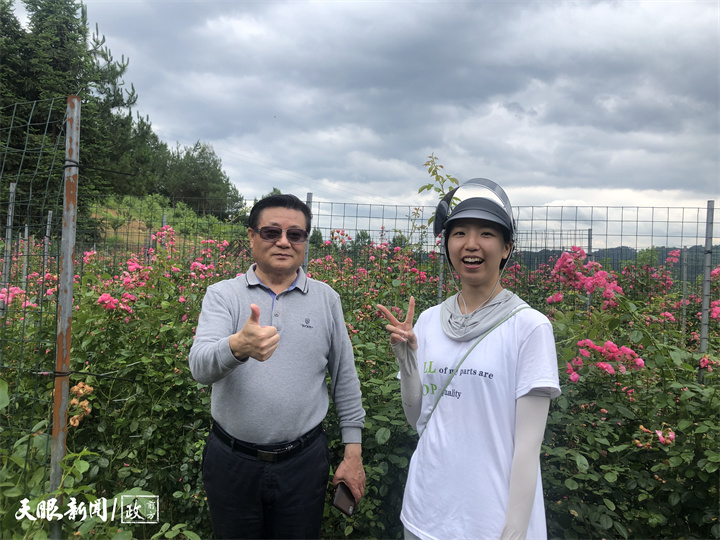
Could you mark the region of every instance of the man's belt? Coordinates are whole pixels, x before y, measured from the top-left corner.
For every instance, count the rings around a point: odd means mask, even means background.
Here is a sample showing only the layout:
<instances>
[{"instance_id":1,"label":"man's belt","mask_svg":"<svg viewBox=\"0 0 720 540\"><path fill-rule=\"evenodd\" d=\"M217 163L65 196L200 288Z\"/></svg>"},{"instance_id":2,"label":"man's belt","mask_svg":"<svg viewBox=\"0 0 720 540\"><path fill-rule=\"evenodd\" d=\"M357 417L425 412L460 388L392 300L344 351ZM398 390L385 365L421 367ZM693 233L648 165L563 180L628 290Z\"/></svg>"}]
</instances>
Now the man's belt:
<instances>
[{"instance_id":1,"label":"man's belt","mask_svg":"<svg viewBox=\"0 0 720 540\"><path fill-rule=\"evenodd\" d=\"M218 423L213 420L212 431L218 439L234 450L254 457L261 461L274 462L285 460L297 454L317 439L323 431L322 423L317 426L296 440L291 442L275 444L258 444L250 443L234 438L223 429Z\"/></svg>"}]
</instances>

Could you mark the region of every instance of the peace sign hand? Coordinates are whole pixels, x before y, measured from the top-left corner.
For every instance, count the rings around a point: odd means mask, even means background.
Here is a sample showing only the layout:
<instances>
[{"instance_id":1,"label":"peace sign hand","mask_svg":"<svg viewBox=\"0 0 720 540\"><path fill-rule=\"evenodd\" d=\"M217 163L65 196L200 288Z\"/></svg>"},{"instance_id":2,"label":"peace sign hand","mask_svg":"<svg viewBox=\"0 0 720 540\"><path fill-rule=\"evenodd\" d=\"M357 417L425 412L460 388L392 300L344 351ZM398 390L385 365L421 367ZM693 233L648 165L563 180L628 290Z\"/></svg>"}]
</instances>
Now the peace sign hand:
<instances>
[{"instance_id":1,"label":"peace sign hand","mask_svg":"<svg viewBox=\"0 0 720 540\"><path fill-rule=\"evenodd\" d=\"M406 316L403 322L398 321L396 317L392 314L388 308L378 303L377 307L388 322L385 328L390 334L390 343L394 345L400 342L407 342L408 346L413 350L418 350L417 339L412 329L413 323L415 302L414 297L411 296Z\"/></svg>"}]
</instances>

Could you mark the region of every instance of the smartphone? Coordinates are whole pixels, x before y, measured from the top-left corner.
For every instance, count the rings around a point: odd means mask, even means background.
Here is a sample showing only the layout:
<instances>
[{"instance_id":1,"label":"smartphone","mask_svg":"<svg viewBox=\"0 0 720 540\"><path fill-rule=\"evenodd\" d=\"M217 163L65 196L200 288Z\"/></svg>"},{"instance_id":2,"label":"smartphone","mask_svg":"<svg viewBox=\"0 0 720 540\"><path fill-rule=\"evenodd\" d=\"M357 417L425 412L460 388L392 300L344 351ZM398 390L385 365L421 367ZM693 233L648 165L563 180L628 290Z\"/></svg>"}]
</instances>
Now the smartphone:
<instances>
[{"instance_id":1,"label":"smartphone","mask_svg":"<svg viewBox=\"0 0 720 540\"><path fill-rule=\"evenodd\" d=\"M333 500L333 506L348 516L352 516L355 505L355 500L348 486L345 483L341 482L337 484Z\"/></svg>"}]
</instances>

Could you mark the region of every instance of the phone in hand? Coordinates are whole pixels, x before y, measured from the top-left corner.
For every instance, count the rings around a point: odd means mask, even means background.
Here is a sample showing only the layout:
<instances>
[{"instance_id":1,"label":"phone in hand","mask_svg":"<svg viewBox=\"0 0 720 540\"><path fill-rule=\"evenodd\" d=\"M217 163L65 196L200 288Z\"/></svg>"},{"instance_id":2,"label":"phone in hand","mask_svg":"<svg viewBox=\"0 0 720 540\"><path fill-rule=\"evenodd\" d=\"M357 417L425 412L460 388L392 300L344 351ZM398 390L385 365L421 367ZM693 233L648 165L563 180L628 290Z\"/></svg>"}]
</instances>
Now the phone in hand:
<instances>
[{"instance_id":1,"label":"phone in hand","mask_svg":"<svg viewBox=\"0 0 720 540\"><path fill-rule=\"evenodd\" d=\"M337 484L333 500L333 506L348 516L352 516L355 505L355 500L348 486L345 483L341 482Z\"/></svg>"}]
</instances>

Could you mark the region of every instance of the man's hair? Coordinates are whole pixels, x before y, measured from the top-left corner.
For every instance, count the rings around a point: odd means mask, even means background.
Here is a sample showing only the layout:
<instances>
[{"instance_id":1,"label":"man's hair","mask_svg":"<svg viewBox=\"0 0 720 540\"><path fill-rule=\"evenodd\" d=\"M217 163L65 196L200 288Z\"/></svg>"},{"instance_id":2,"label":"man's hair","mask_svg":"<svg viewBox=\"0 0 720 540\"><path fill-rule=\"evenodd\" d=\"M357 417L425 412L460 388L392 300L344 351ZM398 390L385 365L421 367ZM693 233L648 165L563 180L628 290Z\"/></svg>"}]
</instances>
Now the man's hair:
<instances>
[{"instance_id":1,"label":"man's hair","mask_svg":"<svg viewBox=\"0 0 720 540\"><path fill-rule=\"evenodd\" d=\"M294 195L288 194L280 194L276 195L271 195L262 199L252 206L249 217L248 227L254 230L257 230L260 219L261 212L265 209L270 208L283 208L300 211L304 214L306 223L306 231L309 233L311 229L312 214L310 208L302 201Z\"/></svg>"}]
</instances>

